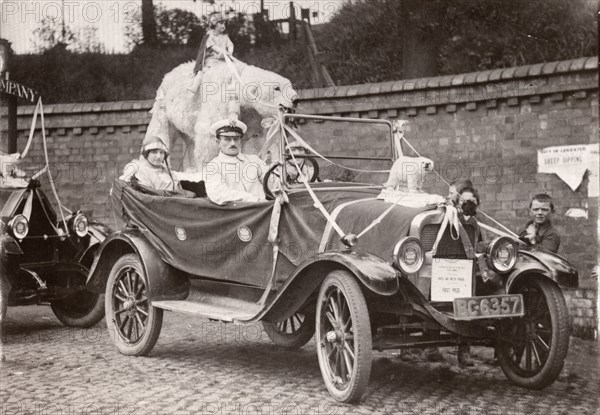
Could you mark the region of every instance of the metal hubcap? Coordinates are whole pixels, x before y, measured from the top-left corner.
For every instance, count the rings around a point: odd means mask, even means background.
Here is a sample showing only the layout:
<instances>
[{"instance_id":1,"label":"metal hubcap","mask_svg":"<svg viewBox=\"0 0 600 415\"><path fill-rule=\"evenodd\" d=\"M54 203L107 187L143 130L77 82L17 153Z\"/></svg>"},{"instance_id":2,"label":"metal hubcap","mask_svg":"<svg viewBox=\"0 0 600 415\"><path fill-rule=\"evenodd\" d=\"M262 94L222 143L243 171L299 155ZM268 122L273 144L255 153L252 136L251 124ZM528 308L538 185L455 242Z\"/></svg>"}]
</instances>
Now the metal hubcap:
<instances>
[{"instance_id":1,"label":"metal hubcap","mask_svg":"<svg viewBox=\"0 0 600 415\"><path fill-rule=\"evenodd\" d=\"M125 303L123 305L124 309L127 310L128 315L133 316L134 316L137 309L137 303L135 299L130 297L129 297Z\"/></svg>"},{"instance_id":2,"label":"metal hubcap","mask_svg":"<svg viewBox=\"0 0 600 415\"><path fill-rule=\"evenodd\" d=\"M326 335L325 337L327 342L331 343L338 342L339 340L339 335L337 332L333 331L329 331Z\"/></svg>"}]
</instances>

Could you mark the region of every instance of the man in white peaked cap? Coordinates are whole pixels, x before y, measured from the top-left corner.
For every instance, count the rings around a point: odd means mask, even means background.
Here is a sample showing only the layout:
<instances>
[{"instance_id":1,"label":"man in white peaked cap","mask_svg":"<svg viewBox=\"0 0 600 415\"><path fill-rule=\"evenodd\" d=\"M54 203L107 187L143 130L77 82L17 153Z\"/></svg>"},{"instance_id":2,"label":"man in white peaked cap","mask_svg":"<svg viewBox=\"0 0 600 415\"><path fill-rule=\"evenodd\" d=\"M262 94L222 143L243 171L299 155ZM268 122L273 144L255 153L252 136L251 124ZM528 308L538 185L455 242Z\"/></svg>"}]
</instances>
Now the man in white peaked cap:
<instances>
[{"instance_id":1,"label":"man in white peaked cap","mask_svg":"<svg viewBox=\"0 0 600 415\"><path fill-rule=\"evenodd\" d=\"M205 181L207 194L210 200L219 205L234 201L255 202L266 200L262 185L263 178L268 170L267 166L257 155L246 155L241 153L242 139L248 127L242 122L235 119L224 119L213 124L210 129L211 134L215 135L219 149L219 154L208 163L205 170L206 174Z\"/></svg>"}]
</instances>

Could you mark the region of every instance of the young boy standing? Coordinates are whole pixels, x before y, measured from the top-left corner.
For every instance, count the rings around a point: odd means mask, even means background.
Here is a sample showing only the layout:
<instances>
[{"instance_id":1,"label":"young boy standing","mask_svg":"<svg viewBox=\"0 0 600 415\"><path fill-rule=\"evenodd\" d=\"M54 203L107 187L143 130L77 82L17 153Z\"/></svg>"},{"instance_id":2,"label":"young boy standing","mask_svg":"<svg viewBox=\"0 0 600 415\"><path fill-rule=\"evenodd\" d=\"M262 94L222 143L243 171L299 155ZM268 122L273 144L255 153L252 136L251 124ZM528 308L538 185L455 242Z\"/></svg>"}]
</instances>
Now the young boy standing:
<instances>
[{"instance_id":1,"label":"young boy standing","mask_svg":"<svg viewBox=\"0 0 600 415\"><path fill-rule=\"evenodd\" d=\"M530 215L533 217L518 234L521 238L535 247L540 248L557 254L560 244L560 235L551 222L551 217L554 212L554 205L551 197L546 194L537 194L532 199L529 206Z\"/></svg>"}]
</instances>

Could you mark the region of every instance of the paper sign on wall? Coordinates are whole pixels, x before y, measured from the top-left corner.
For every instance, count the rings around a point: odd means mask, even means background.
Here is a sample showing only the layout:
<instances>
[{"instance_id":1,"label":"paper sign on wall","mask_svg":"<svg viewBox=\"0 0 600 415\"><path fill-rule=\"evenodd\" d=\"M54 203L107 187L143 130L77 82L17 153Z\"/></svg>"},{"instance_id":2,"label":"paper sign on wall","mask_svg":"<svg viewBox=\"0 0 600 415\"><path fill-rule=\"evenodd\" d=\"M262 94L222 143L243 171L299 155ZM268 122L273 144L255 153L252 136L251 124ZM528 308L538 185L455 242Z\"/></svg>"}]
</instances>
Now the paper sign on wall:
<instances>
[{"instance_id":1,"label":"paper sign on wall","mask_svg":"<svg viewBox=\"0 0 600 415\"><path fill-rule=\"evenodd\" d=\"M596 172L595 189L589 188L589 196L593 196L590 192L595 192L598 196L597 182L598 144L583 144L579 145L559 146L545 148L538 151L538 173L555 173L574 191L579 187L588 168L592 173L590 180L590 184L592 184L592 177Z\"/></svg>"}]
</instances>

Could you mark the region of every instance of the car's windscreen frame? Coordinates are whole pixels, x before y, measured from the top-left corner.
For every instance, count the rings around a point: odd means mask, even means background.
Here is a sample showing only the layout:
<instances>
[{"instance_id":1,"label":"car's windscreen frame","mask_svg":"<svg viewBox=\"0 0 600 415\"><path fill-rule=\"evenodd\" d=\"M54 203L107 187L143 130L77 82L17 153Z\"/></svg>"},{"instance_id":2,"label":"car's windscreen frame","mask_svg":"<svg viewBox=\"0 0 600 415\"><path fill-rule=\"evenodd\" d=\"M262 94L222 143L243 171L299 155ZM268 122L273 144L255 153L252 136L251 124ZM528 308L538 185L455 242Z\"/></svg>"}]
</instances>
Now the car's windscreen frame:
<instances>
[{"instance_id":1,"label":"car's windscreen frame","mask_svg":"<svg viewBox=\"0 0 600 415\"><path fill-rule=\"evenodd\" d=\"M387 139L389 150L388 156L383 157L369 156L348 156L328 154L324 151L318 151L322 156L334 162L337 160L370 161L379 161L389 163L389 168L393 164L396 154L394 146L393 125L391 121L383 119L371 119L347 117L324 116L299 114L284 114L284 122L288 125L295 123L303 123L298 120L314 121L370 124L385 127L385 132L382 128L378 133L381 137ZM279 153L279 159L284 161L289 154L286 151L286 144L284 138L280 134ZM282 176L284 188L290 188L290 184L286 182L288 175L286 163L283 163L284 174ZM304 137L299 134L309 145L314 146L309 137ZM288 140L295 141L294 137L287 131ZM320 159L319 157L311 152L311 158ZM362 182L366 184L371 182ZM298 157L303 159L303 156Z\"/></svg>"}]
</instances>

